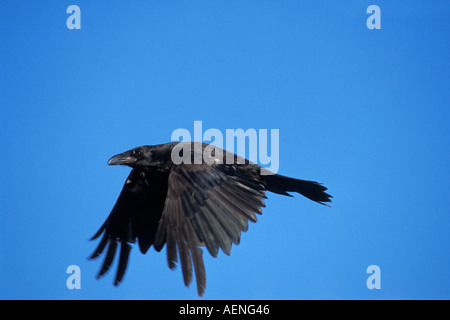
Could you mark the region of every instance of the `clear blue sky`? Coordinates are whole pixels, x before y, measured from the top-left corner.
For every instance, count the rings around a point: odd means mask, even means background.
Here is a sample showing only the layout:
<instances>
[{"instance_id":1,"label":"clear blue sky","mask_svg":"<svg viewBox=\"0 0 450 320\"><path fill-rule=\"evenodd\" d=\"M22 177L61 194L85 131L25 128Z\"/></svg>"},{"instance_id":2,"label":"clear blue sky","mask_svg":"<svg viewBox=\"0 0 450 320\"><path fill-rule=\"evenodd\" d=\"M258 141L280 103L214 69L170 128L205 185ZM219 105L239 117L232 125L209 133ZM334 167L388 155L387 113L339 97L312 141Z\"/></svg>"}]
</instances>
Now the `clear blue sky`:
<instances>
[{"instance_id":1,"label":"clear blue sky","mask_svg":"<svg viewBox=\"0 0 450 320\"><path fill-rule=\"evenodd\" d=\"M206 299L385 299L450 298L450 214L449 210L450 106L450 5L449 1L265 1L75 1L2 1L0 7L1 114L0 289L1 299L197 299L195 285L185 289L180 270L169 271L164 252L158 253L151 248L145 257L134 246L124 283L115 289L112 272L100 281L94 279L102 261L87 261L98 242L88 241L108 215L130 170L125 167L107 167L108 157L139 145L169 142L173 129L182 128L193 130L194 120L201 120L205 129L280 129L280 174L323 182L335 198L331 209L298 196L293 199L269 193L264 212L227 257L221 252L216 260L204 252L207 275ZM66 267L75 264L81 268L81 290L66 289ZM68 30L66 8L73 3L81 8L81 30ZM374 3L381 8L381 30L368 30L366 8ZM381 270L381 289L368 290L366 267L377 264Z\"/></svg>"}]
</instances>

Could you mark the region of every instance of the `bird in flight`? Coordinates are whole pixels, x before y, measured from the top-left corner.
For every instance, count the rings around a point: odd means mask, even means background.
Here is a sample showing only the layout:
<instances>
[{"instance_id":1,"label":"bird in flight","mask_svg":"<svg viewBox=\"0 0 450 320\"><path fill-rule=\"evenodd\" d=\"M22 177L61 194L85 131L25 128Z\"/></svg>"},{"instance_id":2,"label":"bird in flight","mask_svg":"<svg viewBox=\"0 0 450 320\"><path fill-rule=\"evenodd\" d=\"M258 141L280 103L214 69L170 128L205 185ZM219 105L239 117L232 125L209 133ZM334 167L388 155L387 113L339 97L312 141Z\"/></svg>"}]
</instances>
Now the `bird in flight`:
<instances>
[{"instance_id":1,"label":"bird in flight","mask_svg":"<svg viewBox=\"0 0 450 320\"><path fill-rule=\"evenodd\" d=\"M114 283L116 287L123 279L127 266L132 244L137 242L141 252L145 254L152 245L158 253L166 245L168 267L173 270L180 263L185 286L190 286L195 273L198 295L203 296L206 286L206 276L201 247L205 247L212 256L216 257L220 248L225 254L230 255L232 244L239 245L241 232L248 231L248 221L257 222L256 213L261 215L266 191L289 196L289 192L296 192L318 203L326 205L333 197L325 192L327 188L317 182L292 178L276 174L271 174L268 170L237 155L218 148L205 152L209 145L202 143L176 142L158 145L138 147L112 157L108 161L108 165L127 165L132 169L109 216L91 240L102 237L96 249L89 258L94 260L107 250L97 278L101 277L110 269L120 245L119 258ZM173 161L173 154L192 161Z\"/></svg>"}]
</instances>

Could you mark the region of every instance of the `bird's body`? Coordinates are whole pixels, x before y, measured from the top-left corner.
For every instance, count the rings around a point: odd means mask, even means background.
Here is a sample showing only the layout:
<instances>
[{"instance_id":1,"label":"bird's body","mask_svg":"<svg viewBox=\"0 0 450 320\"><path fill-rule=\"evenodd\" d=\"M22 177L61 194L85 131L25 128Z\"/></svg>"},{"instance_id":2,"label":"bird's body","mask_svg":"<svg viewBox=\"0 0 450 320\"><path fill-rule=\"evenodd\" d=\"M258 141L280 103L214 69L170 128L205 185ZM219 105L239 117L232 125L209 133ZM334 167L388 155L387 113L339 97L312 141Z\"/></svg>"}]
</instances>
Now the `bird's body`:
<instances>
[{"instance_id":1,"label":"bird's body","mask_svg":"<svg viewBox=\"0 0 450 320\"><path fill-rule=\"evenodd\" d=\"M180 261L185 286L189 285L195 272L198 294L203 295L206 285L206 275L200 246L205 246L211 255L216 257L220 247L225 254L229 255L232 243L239 244L241 232L248 230L248 221L256 222L256 213L261 214L264 206L265 190L289 196L289 192L297 192L319 203L330 202L331 196L326 193L327 188L316 182L291 178L271 173L263 168L243 158L229 152L200 143L176 143L138 147L113 157L107 163L127 165L132 168L116 203L107 219L92 239L96 239L103 234L101 241L90 258L98 257L108 246L103 264L97 277L103 276L109 269L113 261L120 243L119 262L115 280L116 285L121 282L126 269L131 248L130 243L138 243L141 252L145 254L152 244L157 252L166 245L167 257L169 266L172 270Z\"/></svg>"}]
</instances>

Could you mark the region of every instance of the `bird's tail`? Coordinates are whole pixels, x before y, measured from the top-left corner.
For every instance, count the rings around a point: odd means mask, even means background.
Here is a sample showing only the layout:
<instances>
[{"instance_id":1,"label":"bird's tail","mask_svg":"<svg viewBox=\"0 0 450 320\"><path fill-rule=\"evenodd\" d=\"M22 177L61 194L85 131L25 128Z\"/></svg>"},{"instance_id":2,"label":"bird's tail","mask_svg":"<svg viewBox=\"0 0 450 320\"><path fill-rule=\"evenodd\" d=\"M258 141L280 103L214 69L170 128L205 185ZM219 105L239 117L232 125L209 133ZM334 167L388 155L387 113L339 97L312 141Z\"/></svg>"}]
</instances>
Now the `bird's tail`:
<instances>
[{"instance_id":1,"label":"bird's tail","mask_svg":"<svg viewBox=\"0 0 450 320\"><path fill-rule=\"evenodd\" d=\"M332 196L326 193L327 188L318 182L298 179L288 177L276 174L272 175L262 175L261 178L265 182L267 190L275 193L284 195L288 196L292 196L287 192L296 192L312 200L321 204L328 205L323 202L331 202Z\"/></svg>"}]
</instances>

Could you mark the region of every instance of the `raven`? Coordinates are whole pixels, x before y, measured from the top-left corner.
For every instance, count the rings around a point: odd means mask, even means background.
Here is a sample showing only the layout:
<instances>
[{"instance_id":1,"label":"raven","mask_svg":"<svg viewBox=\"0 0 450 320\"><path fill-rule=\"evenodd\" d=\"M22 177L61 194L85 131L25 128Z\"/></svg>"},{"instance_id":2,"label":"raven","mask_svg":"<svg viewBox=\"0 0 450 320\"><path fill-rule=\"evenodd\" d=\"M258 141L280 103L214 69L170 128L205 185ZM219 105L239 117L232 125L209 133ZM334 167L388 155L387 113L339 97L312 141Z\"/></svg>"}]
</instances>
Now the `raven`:
<instances>
[{"instance_id":1,"label":"raven","mask_svg":"<svg viewBox=\"0 0 450 320\"><path fill-rule=\"evenodd\" d=\"M176 142L158 145L138 147L112 157L107 161L108 165L127 165L132 169L109 216L91 240L96 239L103 234L98 246L89 258L93 259L100 256L106 250L106 255L96 278L102 277L111 267L119 245L120 249L117 271L114 282L116 286L121 282L126 270L131 249L130 243L138 243L140 251L145 254L152 245L159 253L165 244L169 269L174 269L180 260L184 284L189 287L195 273L198 295L203 296L206 286L206 275L200 247L204 246L212 256L216 257L220 247L225 254L229 255L233 243L239 245L241 231L248 231L248 221L257 222L256 213L261 214L264 206L265 191L291 196L288 192L296 192L318 203L326 205L333 197L325 192L327 188L317 182L297 179L271 173L266 169L235 154L203 143ZM174 161L174 156L181 157L186 161Z\"/></svg>"}]
</instances>

